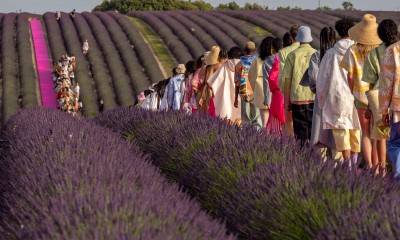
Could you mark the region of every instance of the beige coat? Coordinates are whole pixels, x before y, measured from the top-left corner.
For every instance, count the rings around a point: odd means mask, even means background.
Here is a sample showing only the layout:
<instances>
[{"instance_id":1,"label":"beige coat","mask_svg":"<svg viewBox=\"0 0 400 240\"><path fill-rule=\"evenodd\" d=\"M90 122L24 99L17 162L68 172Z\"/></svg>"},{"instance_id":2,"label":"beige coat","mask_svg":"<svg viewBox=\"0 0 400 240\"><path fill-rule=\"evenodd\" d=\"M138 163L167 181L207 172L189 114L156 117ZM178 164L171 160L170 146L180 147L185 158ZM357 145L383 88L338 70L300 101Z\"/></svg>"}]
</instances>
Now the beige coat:
<instances>
[{"instance_id":1,"label":"beige coat","mask_svg":"<svg viewBox=\"0 0 400 240\"><path fill-rule=\"evenodd\" d=\"M249 73L249 80L250 84L253 89L254 93L254 104L257 108L262 109L268 109L264 104L264 98L263 79L263 75L262 70L263 60L261 60L258 56L253 62L250 68Z\"/></svg>"}]
</instances>

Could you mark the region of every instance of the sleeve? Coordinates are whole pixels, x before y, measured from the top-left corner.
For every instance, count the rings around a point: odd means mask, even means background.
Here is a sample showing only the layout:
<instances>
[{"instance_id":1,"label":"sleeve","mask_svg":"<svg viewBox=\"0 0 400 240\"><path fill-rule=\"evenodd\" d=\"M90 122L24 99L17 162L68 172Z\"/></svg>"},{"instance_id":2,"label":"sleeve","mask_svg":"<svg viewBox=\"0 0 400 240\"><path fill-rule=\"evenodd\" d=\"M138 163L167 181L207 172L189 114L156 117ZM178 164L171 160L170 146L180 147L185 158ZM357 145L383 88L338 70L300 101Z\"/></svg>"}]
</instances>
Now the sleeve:
<instances>
[{"instance_id":1,"label":"sleeve","mask_svg":"<svg viewBox=\"0 0 400 240\"><path fill-rule=\"evenodd\" d=\"M239 62L235 67L235 85L238 86L240 85L241 74L242 68L242 64Z\"/></svg>"},{"instance_id":2,"label":"sleeve","mask_svg":"<svg viewBox=\"0 0 400 240\"><path fill-rule=\"evenodd\" d=\"M340 67L343 68L350 73L355 73L356 71L356 67L355 63L356 61L353 49L351 46L346 52L340 64Z\"/></svg>"},{"instance_id":3,"label":"sleeve","mask_svg":"<svg viewBox=\"0 0 400 240\"><path fill-rule=\"evenodd\" d=\"M395 79L396 64L395 63L395 56L393 50L394 49L388 48L385 53L382 63L382 67L379 78L379 112L382 114L388 114L388 110L392 99L394 83Z\"/></svg>"},{"instance_id":4,"label":"sleeve","mask_svg":"<svg viewBox=\"0 0 400 240\"><path fill-rule=\"evenodd\" d=\"M255 85L257 80L258 74L257 67L257 63L258 59L255 59L252 63L249 70L248 75L248 79L251 86L253 90L255 89Z\"/></svg>"},{"instance_id":5,"label":"sleeve","mask_svg":"<svg viewBox=\"0 0 400 240\"><path fill-rule=\"evenodd\" d=\"M318 99L319 108L323 110L328 93L330 89L330 85L332 81L330 71L332 71L332 66L330 66L332 62L331 60L334 56L333 54L333 56L328 53L323 58L320 63L319 67L321 70L317 72L316 89L316 96Z\"/></svg>"},{"instance_id":6,"label":"sleeve","mask_svg":"<svg viewBox=\"0 0 400 240\"><path fill-rule=\"evenodd\" d=\"M378 59L373 58L373 52L376 52L374 51L370 51L367 56L365 60L364 67L363 65L362 81L367 82L375 85L379 77L378 70L376 67L376 66Z\"/></svg>"},{"instance_id":7,"label":"sleeve","mask_svg":"<svg viewBox=\"0 0 400 240\"><path fill-rule=\"evenodd\" d=\"M284 84L284 94L283 92L284 98L285 108L287 108L290 104L290 97L292 82L293 62L294 62L293 58L294 56L293 54L289 54L286 60L282 75L282 79Z\"/></svg>"},{"instance_id":8,"label":"sleeve","mask_svg":"<svg viewBox=\"0 0 400 240\"><path fill-rule=\"evenodd\" d=\"M263 85L264 101L264 105L270 104L271 103L271 99L272 95L270 89L268 81L269 76L268 67L266 61L268 60L265 60L262 65L263 79Z\"/></svg>"},{"instance_id":9,"label":"sleeve","mask_svg":"<svg viewBox=\"0 0 400 240\"><path fill-rule=\"evenodd\" d=\"M313 54L310 60L310 62L307 74L308 76L310 86L309 84L309 86L312 92L315 94L316 90L315 89L316 84L319 70L319 65L320 61L319 52L317 52Z\"/></svg>"},{"instance_id":10,"label":"sleeve","mask_svg":"<svg viewBox=\"0 0 400 240\"><path fill-rule=\"evenodd\" d=\"M280 70L279 65L279 55L276 55L274 62L271 69L269 73L269 76L268 81L271 92L282 91L279 89L278 82L278 78Z\"/></svg>"}]
</instances>

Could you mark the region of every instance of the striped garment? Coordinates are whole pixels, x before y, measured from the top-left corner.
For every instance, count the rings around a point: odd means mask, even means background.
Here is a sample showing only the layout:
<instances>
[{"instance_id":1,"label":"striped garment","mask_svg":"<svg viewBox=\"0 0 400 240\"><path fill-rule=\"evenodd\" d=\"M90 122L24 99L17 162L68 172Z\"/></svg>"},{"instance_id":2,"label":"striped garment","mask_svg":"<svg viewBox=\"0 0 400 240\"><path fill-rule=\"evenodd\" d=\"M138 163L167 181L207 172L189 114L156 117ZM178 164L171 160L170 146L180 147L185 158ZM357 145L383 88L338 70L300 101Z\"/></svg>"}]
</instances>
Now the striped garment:
<instances>
[{"instance_id":1,"label":"striped garment","mask_svg":"<svg viewBox=\"0 0 400 240\"><path fill-rule=\"evenodd\" d=\"M353 79L354 83L353 88L353 94L356 99L363 103L367 105L368 101L365 92L369 90L370 87L370 83L362 81L362 76L365 59L360 52L359 45L353 44L347 51L340 65L343 68L353 75Z\"/></svg>"}]
</instances>

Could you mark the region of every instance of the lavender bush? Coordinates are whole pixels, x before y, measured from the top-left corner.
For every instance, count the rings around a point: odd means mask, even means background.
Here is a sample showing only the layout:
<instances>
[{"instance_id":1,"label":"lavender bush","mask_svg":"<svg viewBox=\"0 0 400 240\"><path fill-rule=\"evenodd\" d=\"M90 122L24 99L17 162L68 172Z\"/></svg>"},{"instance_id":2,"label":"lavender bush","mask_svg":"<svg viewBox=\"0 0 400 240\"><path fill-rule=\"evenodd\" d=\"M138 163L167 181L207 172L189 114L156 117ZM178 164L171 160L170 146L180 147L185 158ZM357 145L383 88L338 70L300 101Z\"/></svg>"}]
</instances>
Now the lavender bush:
<instances>
[{"instance_id":1,"label":"lavender bush","mask_svg":"<svg viewBox=\"0 0 400 240\"><path fill-rule=\"evenodd\" d=\"M104 102L104 109L108 110L116 107L117 105L116 97L108 67L105 62L103 54L100 49L92 33L92 31L85 19L82 15L77 13L73 21L81 43L87 40L90 45L90 51L88 51L86 56L89 62L90 66L91 76L93 78L98 95Z\"/></svg>"},{"instance_id":2,"label":"lavender bush","mask_svg":"<svg viewBox=\"0 0 400 240\"><path fill-rule=\"evenodd\" d=\"M22 107L29 105L38 105L38 100L36 92L36 84L38 80L34 67L33 61L36 61L31 57L33 56L30 31L29 18L28 20L29 14L23 13L17 16L16 26L17 34L17 46L18 50L19 70L20 79L21 85L20 89L21 89L22 102L21 103Z\"/></svg>"},{"instance_id":3,"label":"lavender bush","mask_svg":"<svg viewBox=\"0 0 400 240\"><path fill-rule=\"evenodd\" d=\"M383 195L379 201L375 204L371 204L367 201L360 207L351 212L347 215L335 215L330 217L331 221L327 222L322 230L317 237L319 239L339 239L336 237L340 235L340 239L397 239L400 234L400 229L397 227L400 226L400 207L398 194L393 195Z\"/></svg>"},{"instance_id":4,"label":"lavender bush","mask_svg":"<svg viewBox=\"0 0 400 240\"><path fill-rule=\"evenodd\" d=\"M17 111L21 108L18 100L19 92L19 81L17 60L16 51L16 44L14 40L15 26L15 21L18 14L12 13L4 15L2 22L2 34L1 49L2 73L1 71L2 79L2 121L3 123Z\"/></svg>"},{"instance_id":5,"label":"lavender bush","mask_svg":"<svg viewBox=\"0 0 400 240\"><path fill-rule=\"evenodd\" d=\"M89 66L82 52L82 46L78 36L74 25L71 19L67 13L63 12L62 11L61 18L59 21L62 35L68 51L69 55L75 56L77 64L76 70L75 71L76 79L80 86L80 99L84 106L83 111L86 116L92 116L98 113L98 97L89 75ZM49 18L50 21L56 21L54 13Z\"/></svg>"},{"instance_id":6,"label":"lavender bush","mask_svg":"<svg viewBox=\"0 0 400 240\"><path fill-rule=\"evenodd\" d=\"M138 18L147 23L163 40L166 45L177 60L178 62L182 63L186 63L186 62L196 58L198 56L192 56L188 49L175 35L169 28L169 27L153 14L149 12L134 11L127 14L132 17Z\"/></svg>"},{"instance_id":7,"label":"lavender bush","mask_svg":"<svg viewBox=\"0 0 400 240\"><path fill-rule=\"evenodd\" d=\"M225 33L234 41L237 46L241 46L242 47L246 45L246 44L249 40L250 39L243 35L241 31L235 28L230 22L226 22L216 17L212 14L204 14L201 12L197 11L193 11L193 14L204 19L208 21L220 29L223 29L224 33Z\"/></svg>"},{"instance_id":8,"label":"lavender bush","mask_svg":"<svg viewBox=\"0 0 400 240\"><path fill-rule=\"evenodd\" d=\"M197 23L200 27L211 35L218 43L221 48L225 49L229 49L237 45L231 38L229 35L228 35L218 27L206 20L198 16L191 11L185 11L181 13L181 14L192 20L192 21Z\"/></svg>"},{"instance_id":9,"label":"lavender bush","mask_svg":"<svg viewBox=\"0 0 400 240\"><path fill-rule=\"evenodd\" d=\"M120 14L113 11L106 12L115 19L124 31L127 36L129 40L134 46L134 50L138 56L145 69L147 75L152 83L157 83L163 78L163 74L159 65L152 51L149 46L145 41L144 37L140 34L140 30L133 24L129 20L125 15Z\"/></svg>"},{"instance_id":10,"label":"lavender bush","mask_svg":"<svg viewBox=\"0 0 400 240\"><path fill-rule=\"evenodd\" d=\"M165 181L157 170L148 163L148 157L143 155L135 145L124 140L108 130L84 121L75 119L59 111L36 108L28 108L14 115L7 123L1 133L2 141L0 163L0 235L7 238L16 239L234 239L234 236L226 236L224 227L200 210L199 206L179 190L178 186Z\"/></svg>"},{"instance_id":11,"label":"lavender bush","mask_svg":"<svg viewBox=\"0 0 400 240\"><path fill-rule=\"evenodd\" d=\"M176 35L188 48L191 54L194 58L192 59L195 59L200 56L205 52L208 51L206 49L199 40L195 37L193 35L192 31L185 28L182 23L176 20L172 17L166 12L157 12L153 14L155 15L170 28L172 32L176 34ZM173 13L180 16L179 12L175 12Z\"/></svg>"},{"instance_id":12,"label":"lavender bush","mask_svg":"<svg viewBox=\"0 0 400 240\"><path fill-rule=\"evenodd\" d=\"M324 162L309 149L302 149L294 140L269 136L251 127L230 126L227 122L201 115L189 116L176 112L161 113L132 109L117 109L98 116L93 120L100 125L105 126L138 143L146 153L151 155L153 164L159 167L167 177L178 182L209 211L215 216L225 220L230 231L238 234L242 239L284 239L288 238L303 239L316 238L324 226L332 220L332 216L350 217L349 213L368 204L376 204L383 195L393 196L399 187L393 183L389 184L366 173L359 175L339 164L336 168L333 161ZM340 232L336 237L340 238Z\"/></svg>"},{"instance_id":13,"label":"lavender bush","mask_svg":"<svg viewBox=\"0 0 400 240\"><path fill-rule=\"evenodd\" d=\"M132 48L132 45L122 29L113 17L112 17L106 13L100 12L95 12L95 14L101 21L106 28L119 54L132 83L133 89L137 94L147 89L150 84L149 80L145 74L144 69L141 63Z\"/></svg>"},{"instance_id":14,"label":"lavender bush","mask_svg":"<svg viewBox=\"0 0 400 240\"><path fill-rule=\"evenodd\" d=\"M167 11L166 13L173 17L178 21L189 31L191 31L194 36L195 37L199 40L206 50L207 49L211 49L213 45L214 46L218 45L217 41L212 36L196 23L188 18L182 14L176 14L176 12L172 11Z\"/></svg>"}]
</instances>

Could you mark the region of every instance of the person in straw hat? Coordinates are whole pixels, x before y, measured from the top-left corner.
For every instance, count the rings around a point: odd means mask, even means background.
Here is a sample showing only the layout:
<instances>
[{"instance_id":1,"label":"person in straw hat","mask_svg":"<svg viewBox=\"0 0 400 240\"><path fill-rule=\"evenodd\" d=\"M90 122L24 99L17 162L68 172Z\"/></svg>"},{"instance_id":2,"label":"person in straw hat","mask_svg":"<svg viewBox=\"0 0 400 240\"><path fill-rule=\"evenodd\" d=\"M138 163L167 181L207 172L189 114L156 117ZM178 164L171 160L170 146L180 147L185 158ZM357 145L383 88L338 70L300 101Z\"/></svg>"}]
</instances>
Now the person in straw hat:
<instances>
[{"instance_id":1,"label":"person in straw hat","mask_svg":"<svg viewBox=\"0 0 400 240\"><path fill-rule=\"evenodd\" d=\"M168 84L166 87L163 101L166 103L165 110L171 109L174 110L180 110L181 102L181 98L182 98L180 89L181 85L181 82L184 80L185 76L186 68L184 64L179 64L176 68L176 75L170 79Z\"/></svg>"},{"instance_id":2,"label":"person in straw hat","mask_svg":"<svg viewBox=\"0 0 400 240\"><path fill-rule=\"evenodd\" d=\"M341 152L344 160L351 166L351 158L357 158L360 147L360 124L358 118L357 111L354 104L354 97L349 87L347 79L347 71L339 66L343 58L349 47L353 45L354 41L349 38L348 31L355 24L353 20L349 18L344 18L339 20L335 24L335 29L341 38L334 46L326 52L320 62L317 76L316 87L316 97L318 101L318 105L321 110L321 125L324 130L332 130L336 151Z\"/></svg>"},{"instance_id":3,"label":"person in straw hat","mask_svg":"<svg viewBox=\"0 0 400 240\"><path fill-rule=\"evenodd\" d=\"M399 95L400 77L400 40L387 48L381 63L381 71L379 77L379 113L382 114L382 121L385 126L390 126L390 139L387 144L387 152L394 165L394 176L396 179L400 179L400 99ZM389 107L390 109L390 117L389 114Z\"/></svg>"},{"instance_id":4,"label":"person in straw hat","mask_svg":"<svg viewBox=\"0 0 400 240\"><path fill-rule=\"evenodd\" d=\"M390 19L386 19L381 22L378 27L378 36L383 42L380 46L369 52L366 58L363 71L362 81L370 83L372 89L367 92L366 93L368 99L369 109L367 113L371 112L373 125L371 131L371 139L376 141L378 157L375 161L372 162L376 174L380 173L386 174L386 139L389 139L389 134L390 130L389 127L383 125L381 119L382 116L378 113L379 97L379 81L380 67L386 48L396 42L398 31L396 23ZM368 118L371 114L367 114Z\"/></svg>"},{"instance_id":5,"label":"person in straw hat","mask_svg":"<svg viewBox=\"0 0 400 240\"><path fill-rule=\"evenodd\" d=\"M212 98L213 94L211 86L208 82L208 80L220 66L219 55L221 49L217 46L213 46L209 54L207 54L204 58L205 69L203 82L196 96L197 107L198 111L208 114L212 116L216 116L215 108L214 103Z\"/></svg>"},{"instance_id":6,"label":"person in straw hat","mask_svg":"<svg viewBox=\"0 0 400 240\"><path fill-rule=\"evenodd\" d=\"M284 82L282 76L283 71L288 54L295 50L296 49L300 46L300 44L296 39L296 38L298 31L298 26L299 25L296 24L292 25L289 31L289 35L291 40L292 40L292 44L280 50L278 54L279 64L279 69L280 69L278 77L278 81L279 87L283 95L284 91ZM283 127L283 133L289 136L294 136L293 123L292 112L290 111L286 111L285 109L285 123Z\"/></svg>"},{"instance_id":7,"label":"person in straw hat","mask_svg":"<svg viewBox=\"0 0 400 240\"><path fill-rule=\"evenodd\" d=\"M284 98L285 110L289 112L292 111L294 133L296 138L299 139L302 145L307 144L311 137L312 118L313 114L314 95L308 87L300 86L300 81L307 70L312 54L316 52L316 49L312 48L309 43L313 40L311 33L311 29L307 26L302 26L298 29L298 33L296 37L296 41L300 42L300 47L288 54L282 74L282 78L284 83Z\"/></svg>"},{"instance_id":8,"label":"person in straw hat","mask_svg":"<svg viewBox=\"0 0 400 240\"><path fill-rule=\"evenodd\" d=\"M251 86L248 77L248 75L252 62L258 57L256 46L254 42L248 42L244 50L245 56L240 57L240 61L235 67L235 99L234 106L238 109L238 99L239 93L241 98L241 120L242 124L251 124L258 128L262 128L262 122L260 116L259 109L256 108L253 103L253 86Z\"/></svg>"},{"instance_id":9,"label":"person in straw hat","mask_svg":"<svg viewBox=\"0 0 400 240\"><path fill-rule=\"evenodd\" d=\"M364 117L368 107L368 101L366 93L370 88L370 83L361 81L364 63L367 55L371 50L379 46L382 42L377 33L378 25L375 16L370 14L365 14L360 22L354 26L349 31L349 37L357 43L352 45L347 51L340 65L343 68L348 72L348 77L349 86L355 98L355 102L361 126L361 147L363 151L363 154L367 163L366 168L372 168L372 160L377 161L376 141L370 139L370 127L371 123L369 118Z\"/></svg>"}]
</instances>

